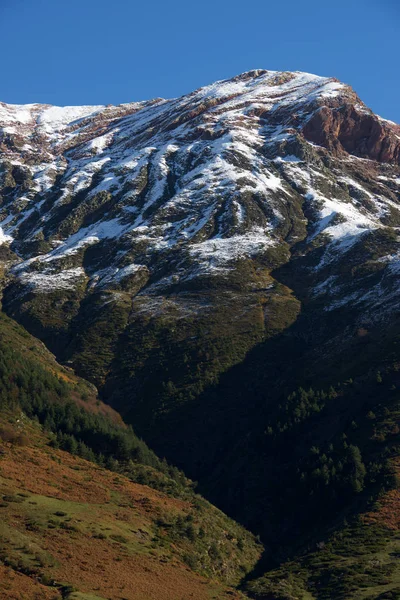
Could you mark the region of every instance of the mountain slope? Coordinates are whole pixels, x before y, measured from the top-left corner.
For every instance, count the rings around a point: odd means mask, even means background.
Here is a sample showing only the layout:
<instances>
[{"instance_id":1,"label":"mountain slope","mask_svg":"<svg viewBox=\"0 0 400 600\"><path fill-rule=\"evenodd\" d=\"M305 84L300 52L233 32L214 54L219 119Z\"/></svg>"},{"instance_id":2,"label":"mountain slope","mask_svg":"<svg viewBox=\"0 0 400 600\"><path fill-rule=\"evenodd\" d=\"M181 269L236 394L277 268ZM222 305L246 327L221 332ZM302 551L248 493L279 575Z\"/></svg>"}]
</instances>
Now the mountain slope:
<instances>
[{"instance_id":1,"label":"mountain slope","mask_svg":"<svg viewBox=\"0 0 400 600\"><path fill-rule=\"evenodd\" d=\"M225 583L229 579L234 586L248 567L258 556L257 547L246 532L198 497L196 505L155 491L147 486L131 483L129 479L59 450L49 447L47 438L25 418L16 419L8 416L8 433L12 427L18 435L22 427L28 440L23 447L2 442L0 464L1 523L0 528L0 595L5 598L67 598L74 599L110 598L145 599L210 598L242 598L241 594ZM210 530L214 541L210 544ZM239 538L242 551L237 548ZM201 576L198 570L209 577Z\"/></svg>"},{"instance_id":2,"label":"mountain slope","mask_svg":"<svg viewBox=\"0 0 400 600\"><path fill-rule=\"evenodd\" d=\"M66 598L91 597L105 598L183 598L190 594L197 598L242 597L234 589L258 561L262 548L253 536L194 492L191 483L178 471L157 458L112 409L98 400L94 386L76 377L72 371L59 365L41 343L5 315L0 314L0 523L0 596L7 598Z\"/></svg>"},{"instance_id":3,"label":"mountain slope","mask_svg":"<svg viewBox=\"0 0 400 600\"><path fill-rule=\"evenodd\" d=\"M296 270L307 282L306 295L323 303L326 312L350 303L358 305L365 321L396 306L395 286L397 257L399 127L372 114L349 87L334 80L305 74L252 71L172 101L159 100L112 107L59 108L37 105L22 107L4 105L0 115L2 127L3 220L5 263L12 266L4 296L5 308L48 344L63 361L70 360L83 375L107 389L107 397L123 411L127 392L132 398L130 406L143 432L157 413L173 411L181 397L194 397L231 365L241 361L251 347L297 320L301 304L271 271L296 259ZM126 385L122 403L115 397L114 388ZM167 345L177 368L167 363L163 352ZM12 237L11 248L19 257L8 256L6 248ZM148 382L149 364L156 371ZM163 399L154 405L154 395Z\"/></svg>"}]
</instances>

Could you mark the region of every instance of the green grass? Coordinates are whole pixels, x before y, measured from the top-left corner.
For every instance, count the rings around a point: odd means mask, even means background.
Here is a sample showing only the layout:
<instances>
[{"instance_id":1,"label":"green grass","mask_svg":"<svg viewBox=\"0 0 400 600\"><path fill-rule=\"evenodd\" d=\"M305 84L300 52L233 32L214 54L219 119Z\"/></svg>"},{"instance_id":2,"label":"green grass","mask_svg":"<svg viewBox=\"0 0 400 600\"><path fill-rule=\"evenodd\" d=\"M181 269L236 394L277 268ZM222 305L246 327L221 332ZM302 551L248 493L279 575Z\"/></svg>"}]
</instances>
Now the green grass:
<instances>
[{"instance_id":1,"label":"green grass","mask_svg":"<svg viewBox=\"0 0 400 600\"><path fill-rule=\"evenodd\" d=\"M102 596L78 592L71 592L66 598L66 600L108 600Z\"/></svg>"},{"instance_id":2,"label":"green grass","mask_svg":"<svg viewBox=\"0 0 400 600\"><path fill-rule=\"evenodd\" d=\"M57 564L53 556L43 548L39 540L35 539L30 532L25 533L19 530L3 521L0 521L0 559L5 565L25 574L40 577L43 571L53 567Z\"/></svg>"},{"instance_id":3,"label":"green grass","mask_svg":"<svg viewBox=\"0 0 400 600\"><path fill-rule=\"evenodd\" d=\"M0 496L8 499L0 509L0 560L15 570L36 578L46 585L53 580L53 568L57 566L57 561L46 549L46 538L60 539L67 534L70 543L84 539L92 539L94 543L108 544L119 557L130 556L154 557L161 562L184 562L191 569L222 584L237 585L246 573L252 570L260 555L261 546L256 543L253 536L199 496L192 493L179 508L166 502L158 504L147 498L145 487L143 498L132 500L131 492L126 489L127 479L121 474L114 477L111 484L105 481L105 490L110 490L109 499L101 503L67 500L23 491L17 485L13 488L9 479L2 477L0 459ZM40 446L50 460L62 466L62 461L58 460L57 451L47 448L39 425L25 420L25 424L31 440L40 440ZM101 470L98 466L83 464L69 465L72 470ZM51 467L48 472L48 485L53 484ZM10 510L19 515L14 526ZM68 481L68 468L65 468L65 481ZM42 463L37 461L38 468Z\"/></svg>"},{"instance_id":4,"label":"green grass","mask_svg":"<svg viewBox=\"0 0 400 600\"><path fill-rule=\"evenodd\" d=\"M263 577L247 584L245 589L255 598L283 600L305 600L312 597L318 600L363 600L375 598L384 593L399 587L400 581L400 568L397 557L400 550L400 535L384 527L364 524L360 520L332 534L325 542L318 542L319 549L284 564L278 569L267 572Z\"/></svg>"}]
</instances>

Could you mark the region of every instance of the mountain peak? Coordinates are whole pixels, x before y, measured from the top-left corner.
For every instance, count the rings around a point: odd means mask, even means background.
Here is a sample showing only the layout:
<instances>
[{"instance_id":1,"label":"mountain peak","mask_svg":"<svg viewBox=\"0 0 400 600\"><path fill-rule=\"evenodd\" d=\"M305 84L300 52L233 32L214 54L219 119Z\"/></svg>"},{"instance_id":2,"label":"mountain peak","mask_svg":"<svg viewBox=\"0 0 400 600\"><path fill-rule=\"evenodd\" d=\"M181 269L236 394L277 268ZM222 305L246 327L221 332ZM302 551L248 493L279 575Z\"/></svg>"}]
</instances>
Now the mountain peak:
<instances>
[{"instance_id":1,"label":"mountain peak","mask_svg":"<svg viewBox=\"0 0 400 600\"><path fill-rule=\"evenodd\" d=\"M229 79L218 81L213 84L199 89L196 93L208 97L212 96L216 98L233 97L243 95L249 100L263 102L271 106L275 105L280 97L289 103L312 100L319 97L333 98L346 92L355 95L349 87L341 83L336 78L328 78L301 72L282 72L262 70L251 70Z\"/></svg>"},{"instance_id":2,"label":"mountain peak","mask_svg":"<svg viewBox=\"0 0 400 600\"><path fill-rule=\"evenodd\" d=\"M13 271L18 283L28 289L73 289L82 285L89 290L126 286L132 290L169 288L172 282L185 282L229 272L237 260L264 256L275 265L288 258L291 245L300 240L326 239L326 261L332 260L331 246L347 248L361 233L380 228L385 222L389 208L382 209L381 198L392 198L398 181L393 170L400 163L400 139L396 126L376 117L359 99L351 88L334 79L304 73L253 70L199 89L187 95L171 100L158 99L115 106L56 107L36 104L24 106L0 105L0 141L3 205L1 211L2 243L11 243L21 262ZM351 189L371 200L354 205ZM384 177L370 187L368 181L379 169ZM328 213L340 215L341 225L327 218ZM302 202L308 205L306 218L302 211Z\"/></svg>"}]
</instances>

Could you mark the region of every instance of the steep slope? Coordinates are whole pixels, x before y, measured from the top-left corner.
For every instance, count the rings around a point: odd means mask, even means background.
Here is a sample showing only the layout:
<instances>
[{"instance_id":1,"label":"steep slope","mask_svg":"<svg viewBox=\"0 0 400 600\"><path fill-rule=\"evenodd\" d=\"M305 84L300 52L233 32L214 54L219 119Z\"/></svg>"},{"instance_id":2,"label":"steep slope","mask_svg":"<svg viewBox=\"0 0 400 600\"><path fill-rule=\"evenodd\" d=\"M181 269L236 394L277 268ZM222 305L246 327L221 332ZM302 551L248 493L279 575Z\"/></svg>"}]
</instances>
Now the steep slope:
<instances>
[{"instance_id":1,"label":"steep slope","mask_svg":"<svg viewBox=\"0 0 400 600\"><path fill-rule=\"evenodd\" d=\"M27 438L23 446L0 441L0 509L1 513L0 536L0 594L2 598L19 599L67 598L71 600L114 599L176 600L191 597L199 599L244 597L226 583L237 584L244 572L256 562L259 552L249 534L199 497L195 501L178 499L155 491L147 486L132 483L128 478L49 446L49 438L25 418L17 419L9 414L7 420L8 432L14 430L16 436L23 434Z\"/></svg>"},{"instance_id":2,"label":"steep slope","mask_svg":"<svg viewBox=\"0 0 400 600\"><path fill-rule=\"evenodd\" d=\"M4 315L0 315L0 574L0 596L6 598L128 598L169 599L185 598L190 594L198 598L243 597L234 588L258 561L262 548L253 536L194 492L190 481L175 469L157 458L112 409L97 400L94 387L59 365L41 343Z\"/></svg>"},{"instance_id":3,"label":"steep slope","mask_svg":"<svg viewBox=\"0 0 400 600\"><path fill-rule=\"evenodd\" d=\"M57 363L53 355L38 341L19 325L0 312L0 408L18 411L39 421L47 431L53 432L56 436L53 444L75 452L86 458L118 467L119 462L131 464L131 476L135 477L135 471L139 468L137 475L141 476L141 468L150 467L158 473L160 480L165 474L167 480L171 474L176 480L170 483L187 485L184 476L161 460L136 436L131 427L127 427L117 412L99 400L96 388L91 384L75 375L71 369L63 367ZM152 484L157 485L157 476Z\"/></svg>"}]
</instances>

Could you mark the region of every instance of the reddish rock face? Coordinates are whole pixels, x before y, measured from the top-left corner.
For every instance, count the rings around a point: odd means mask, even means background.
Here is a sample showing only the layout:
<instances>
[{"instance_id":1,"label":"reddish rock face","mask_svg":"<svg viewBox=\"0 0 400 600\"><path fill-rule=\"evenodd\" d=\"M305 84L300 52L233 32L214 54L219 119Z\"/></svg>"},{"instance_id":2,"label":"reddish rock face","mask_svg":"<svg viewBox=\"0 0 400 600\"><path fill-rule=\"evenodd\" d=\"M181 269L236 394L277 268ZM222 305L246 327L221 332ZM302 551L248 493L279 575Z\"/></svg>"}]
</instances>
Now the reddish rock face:
<instances>
[{"instance_id":1,"label":"reddish rock face","mask_svg":"<svg viewBox=\"0 0 400 600\"><path fill-rule=\"evenodd\" d=\"M381 162L400 164L400 127L380 119L375 115L357 109L352 105L347 104L339 108L331 108L327 106L323 106L314 113L302 129L305 138L332 151L338 155L345 152Z\"/></svg>"}]
</instances>

